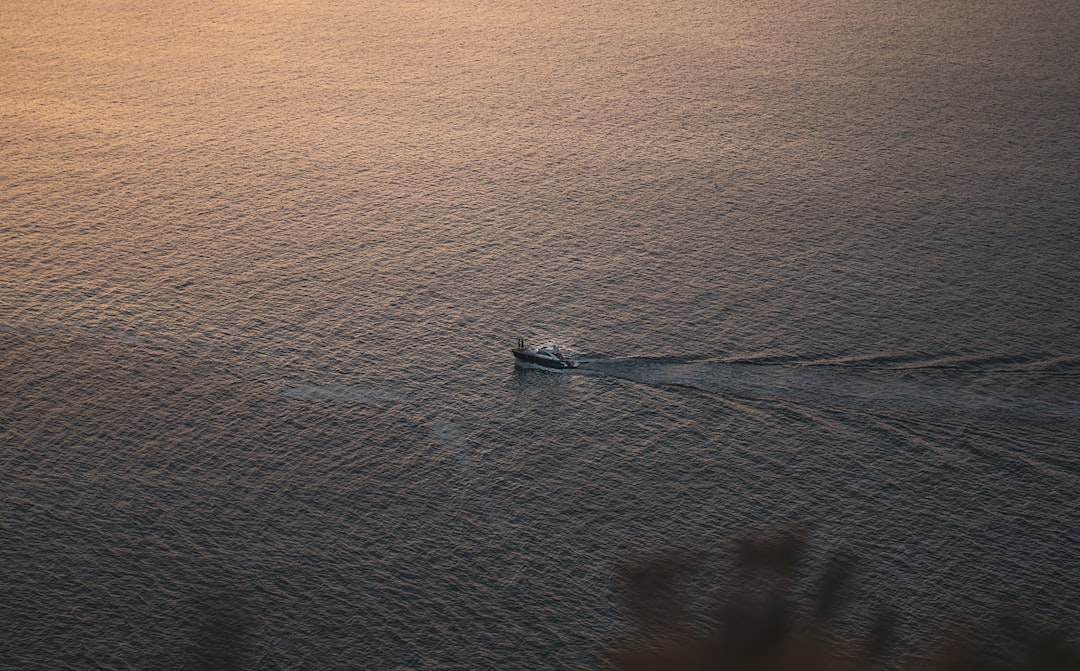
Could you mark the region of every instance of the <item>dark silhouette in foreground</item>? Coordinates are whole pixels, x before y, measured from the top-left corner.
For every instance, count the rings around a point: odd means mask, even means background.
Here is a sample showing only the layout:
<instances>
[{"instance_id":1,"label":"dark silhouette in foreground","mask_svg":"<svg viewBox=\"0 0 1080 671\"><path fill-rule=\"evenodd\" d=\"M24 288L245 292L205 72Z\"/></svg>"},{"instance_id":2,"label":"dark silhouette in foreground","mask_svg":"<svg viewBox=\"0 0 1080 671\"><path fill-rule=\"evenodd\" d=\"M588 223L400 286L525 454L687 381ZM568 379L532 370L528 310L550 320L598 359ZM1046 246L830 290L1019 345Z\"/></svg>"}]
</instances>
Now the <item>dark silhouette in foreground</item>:
<instances>
[{"instance_id":1,"label":"dark silhouette in foreground","mask_svg":"<svg viewBox=\"0 0 1080 671\"><path fill-rule=\"evenodd\" d=\"M189 667L195 671L243 671L256 668L253 662L255 648L257 643L253 634L254 620L243 599L227 590L218 590L200 600L198 606L199 616L189 655Z\"/></svg>"},{"instance_id":2,"label":"dark silhouette in foreground","mask_svg":"<svg viewBox=\"0 0 1080 671\"><path fill-rule=\"evenodd\" d=\"M1062 632L1041 632L1016 619L1003 619L991 630L966 627L944 633L939 641L917 655L914 662L903 664L890 656L895 616L883 609L857 640L844 642L837 625L852 585L856 560L840 552L828 558L816 578L811 604L799 603L791 596L804 545L799 533L787 532L765 537L743 539L736 543L733 568L734 586L720 597L711 596L702 584L712 568L707 552L676 549L631 563L618 575L634 633L612 651L607 662L618 671L859 671L873 669L911 669L915 671L1080 671L1080 657Z\"/></svg>"},{"instance_id":3,"label":"dark silhouette in foreground","mask_svg":"<svg viewBox=\"0 0 1080 671\"><path fill-rule=\"evenodd\" d=\"M884 609L856 635L843 634L840 626L856 572L857 560L843 553L833 553L816 574L809 603L794 598L805 545L799 533L788 532L736 541L732 566L718 566L714 555L702 550L673 549L628 564L617 574L633 633L612 647L604 665L617 671L897 671L1080 671L1080 655L1064 633L1040 631L1016 619L1001 619L995 627L964 625L943 633L938 642L912 656L914 662L900 662L893 649L894 614ZM258 621L241 596L224 588L199 601L193 641L188 653L186 668L202 671L253 671L258 668ZM726 591L714 591L714 582L723 574L731 585Z\"/></svg>"}]
</instances>

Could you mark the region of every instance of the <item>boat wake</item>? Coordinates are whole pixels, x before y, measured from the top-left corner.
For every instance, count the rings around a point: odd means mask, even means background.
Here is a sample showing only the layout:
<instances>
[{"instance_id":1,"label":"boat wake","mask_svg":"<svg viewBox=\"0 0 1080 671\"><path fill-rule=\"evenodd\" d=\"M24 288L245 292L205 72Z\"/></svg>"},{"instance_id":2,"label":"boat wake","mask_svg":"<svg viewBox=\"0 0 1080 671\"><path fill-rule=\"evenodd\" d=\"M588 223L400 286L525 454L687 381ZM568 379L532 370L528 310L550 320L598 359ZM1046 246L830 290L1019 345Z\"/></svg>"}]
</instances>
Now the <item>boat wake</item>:
<instances>
[{"instance_id":1,"label":"boat wake","mask_svg":"<svg viewBox=\"0 0 1080 671\"><path fill-rule=\"evenodd\" d=\"M283 393L286 397L298 400L362 404L372 404L398 401L402 398L401 394L391 390L360 386L354 386L338 384L329 385L305 385L286 389Z\"/></svg>"},{"instance_id":2,"label":"boat wake","mask_svg":"<svg viewBox=\"0 0 1080 671\"><path fill-rule=\"evenodd\" d=\"M429 426L429 433L454 459L467 495L464 499L464 505L472 507L479 518L483 520L502 546L506 547L520 544L507 519L506 508L501 508L492 497L485 479L482 460L475 453L466 436L467 430L466 423L460 418L454 417L436 422ZM516 575L515 570L509 579L511 583Z\"/></svg>"},{"instance_id":3,"label":"boat wake","mask_svg":"<svg viewBox=\"0 0 1080 671\"><path fill-rule=\"evenodd\" d=\"M1064 418L1074 421L1080 418L1080 360L1068 358L1033 361L1003 358L908 360L874 358L804 361L769 358L730 360L701 360L673 358L621 358L581 357L575 373L612 377L650 386L680 388L752 400L776 400L841 407L881 407L916 410L941 410L980 414L1005 412Z\"/></svg>"}]
</instances>

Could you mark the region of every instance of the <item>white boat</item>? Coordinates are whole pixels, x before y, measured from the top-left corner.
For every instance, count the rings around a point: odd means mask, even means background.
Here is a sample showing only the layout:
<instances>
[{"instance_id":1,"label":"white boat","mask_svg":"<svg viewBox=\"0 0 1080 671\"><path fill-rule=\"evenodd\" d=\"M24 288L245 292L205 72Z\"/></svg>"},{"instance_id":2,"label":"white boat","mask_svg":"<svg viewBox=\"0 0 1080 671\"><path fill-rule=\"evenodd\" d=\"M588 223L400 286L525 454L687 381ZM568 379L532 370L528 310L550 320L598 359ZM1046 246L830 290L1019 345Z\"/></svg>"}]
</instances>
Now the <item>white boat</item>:
<instances>
[{"instance_id":1,"label":"white boat","mask_svg":"<svg viewBox=\"0 0 1080 671\"><path fill-rule=\"evenodd\" d=\"M554 369L562 369L575 368L578 364L570 358L562 353L557 345L544 346L535 349L526 347L523 339L518 339L517 347L511 350L519 367L538 367Z\"/></svg>"}]
</instances>

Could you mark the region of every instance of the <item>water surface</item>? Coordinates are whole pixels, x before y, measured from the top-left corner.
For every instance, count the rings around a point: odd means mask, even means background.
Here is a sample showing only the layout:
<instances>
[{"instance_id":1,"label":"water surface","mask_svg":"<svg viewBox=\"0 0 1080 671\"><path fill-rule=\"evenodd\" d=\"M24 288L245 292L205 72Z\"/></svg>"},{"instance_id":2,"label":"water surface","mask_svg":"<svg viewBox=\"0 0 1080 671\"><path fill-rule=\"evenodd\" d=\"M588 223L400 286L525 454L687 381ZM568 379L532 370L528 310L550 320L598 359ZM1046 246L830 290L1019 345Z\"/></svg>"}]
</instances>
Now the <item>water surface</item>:
<instances>
[{"instance_id":1,"label":"water surface","mask_svg":"<svg viewBox=\"0 0 1080 671\"><path fill-rule=\"evenodd\" d=\"M1080 198L1080 16L1071 2L637 2L203 2L15 2L0 10L0 477L3 668L165 668L185 658L206 600L221 594L247 611L254 668L591 668L623 626L611 574L629 555L674 544L722 545L735 534L803 524L811 540L810 566L832 547L850 547L868 566L855 621L883 603L898 608L904 641L932 637L956 609L1016 607L1040 621L1075 626L1080 614L1077 440L1080 429ZM518 336L562 344L585 362L569 375L514 371L508 351Z\"/></svg>"}]
</instances>

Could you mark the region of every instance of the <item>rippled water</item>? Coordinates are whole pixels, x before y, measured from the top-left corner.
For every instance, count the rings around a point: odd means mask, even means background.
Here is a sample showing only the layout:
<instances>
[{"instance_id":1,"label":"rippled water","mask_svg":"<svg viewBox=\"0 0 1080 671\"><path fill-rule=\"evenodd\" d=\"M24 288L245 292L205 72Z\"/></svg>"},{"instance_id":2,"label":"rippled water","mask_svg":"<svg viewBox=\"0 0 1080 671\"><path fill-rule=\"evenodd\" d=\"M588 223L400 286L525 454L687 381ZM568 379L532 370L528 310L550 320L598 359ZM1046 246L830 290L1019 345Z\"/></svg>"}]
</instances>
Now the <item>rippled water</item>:
<instances>
[{"instance_id":1,"label":"rippled water","mask_svg":"<svg viewBox=\"0 0 1080 671\"><path fill-rule=\"evenodd\" d=\"M598 2L99 2L7 2L0 12L0 604L0 668L167 668L186 658L205 599L223 594L248 612L255 668L591 668L622 625L611 573L628 555L673 544L722 544L734 534L804 524L817 554L844 545L864 558L866 594L854 616L891 603L906 641L932 637L955 609L1016 607L1046 621L1076 626L1080 601L1077 440L1080 429L1080 59L1080 16L1072 2ZM584 362L568 374L514 371L508 351L517 336L561 343Z\"/></svg>"}]
</instances>

